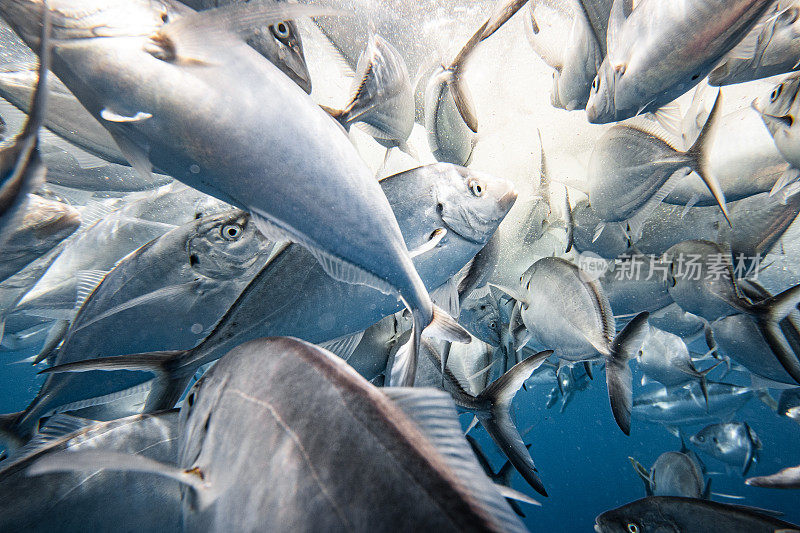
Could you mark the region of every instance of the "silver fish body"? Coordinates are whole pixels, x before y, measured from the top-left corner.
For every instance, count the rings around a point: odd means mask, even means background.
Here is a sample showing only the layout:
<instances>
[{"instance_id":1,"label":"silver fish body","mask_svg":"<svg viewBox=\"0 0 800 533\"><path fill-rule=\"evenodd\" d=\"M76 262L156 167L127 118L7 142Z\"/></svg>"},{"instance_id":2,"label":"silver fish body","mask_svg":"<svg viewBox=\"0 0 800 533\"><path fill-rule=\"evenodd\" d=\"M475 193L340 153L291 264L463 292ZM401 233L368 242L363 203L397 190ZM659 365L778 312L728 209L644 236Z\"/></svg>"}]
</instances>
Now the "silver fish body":
<instances>
[{"instance_id":1,"label":"silver fish body","mask_svg":"<svg viewBox=\"0 0 800 533\"><path fill-rule=\"evenodd\" d=\"M772 91L769 95L765 95L756 100L753 105L761 114L763 120L773 137L776 146L785 159L796 169L800 169L800 127L797 120L800 115L800 74L796 73L784 78Z\"/></svg>"},{"instance_id":2,"label":"silver fish body","mask_svg":"<svg viewBox=\"0 0 800 533\"><path fill-rule=\"evenodd\" d=\"M698 383L693 382L686 388L682 388L669 392L663 389L648 393L637 395L634 399L632 411L633 416L649 421L671 425L688 425L715 421L729 416L737 411L747 403L753 396L753 391L749 388L720 383L708 383L708 404L706 404Z\"/></svg>"},{"instance_id":3,"label":"silver fish body","mask_svg":"<svg viewBox=\"0 0 800 533\"><path fill-rule=\"evenodd\" d=\"M728 422L730 423L715 424L707 426L689 438L690 442L699 450L725 463L742 469L742 475L745 475L758 455L758 451L762 445L757 435L748 424L740 422Z\"/></svg>"}]
</instances>

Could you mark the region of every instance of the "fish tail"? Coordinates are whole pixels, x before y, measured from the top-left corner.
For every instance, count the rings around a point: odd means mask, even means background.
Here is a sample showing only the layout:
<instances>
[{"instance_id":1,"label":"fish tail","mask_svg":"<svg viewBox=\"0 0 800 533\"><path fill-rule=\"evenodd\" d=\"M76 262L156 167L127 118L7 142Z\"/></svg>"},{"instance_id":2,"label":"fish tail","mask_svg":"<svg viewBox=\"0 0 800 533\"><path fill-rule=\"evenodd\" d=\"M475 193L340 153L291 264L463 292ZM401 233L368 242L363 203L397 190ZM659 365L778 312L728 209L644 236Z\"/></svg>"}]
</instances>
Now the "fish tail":
<instances>
[{"instance_id":1,"label":"fish tail","mask_svg":"<svg viewBox=\"0 0 800 533\"><path fill-rule=\"evenodd\" d=\"M641 479L644 484L647 497L653 495L652 486L652 480L649 471L635 459L629 456L628 458L634 470Z\"/></svg>"},{"instance_id":2,"label":"fish tail","mask_svg":"<svg viewBox=\"0 0 800 533\"><path fill-rule=\"evenodd\" d=\"M731 222L727 208L725 197L721 185L711 170L710 153L720 122L722 95L721 90L718 94L709 116L696 140L686 153L692 162L692 167L700 176L714 197L727 221L730 227Z\"/></svg>"},{"instance_id":3,"label":"fish tail","mask_svg":"<svg viewBox=\"0 0 800 533\"><path fill-rule=\"evenodd\" d=\"M92 359L58 365L42 370L40 374L60 373L65 372L115 371L121 370L150 372L155 375L154 383L146 401L143 412L147 413L172 408L178 400L194 373L195 368L180 364L191 358L193 350L176 350L134 354Z\"/></svg>"},{"instance_id":4,"label":"fish tail","mask_svg":"<svg viewBox=\"0 0 800 533\"><path fill-rule=\"evenodd\" d=\"M392 368L390 382L391 386L411 387L415 380L418 357L422 336L435 338L451 342L457 342L468 344L472 341L470 334L461 326L445 311L437 306L433 305L432 317L427 325L425 325L422 309L412 310L413 321L412 332L409 341L398 350ZM447 361L442 360L442 371Z\"/></svg>"},{"instance_id":5,"label":"fish tail","mask_svg":"<svg viewBox=\"0 0 800 533\"><path fill-rule=\"evenodd\" d=\"M494 441L507 457L509 461L529 484L535 490L544 496L548 495L541 480L538 475L533 461L525 444L509 413L511 403L518 390L531 375L554 351L548 350L531 356L517 364L499 378L492 383L475 398L479 404L487 400L491 407L488 412L478 414L479 420Z\"/></svg>"},{"instance_id":6,"label":"fish tail","mask_svg":"<svg viewBox=\"0 0 800 533\"><path fill-rule=\"evenodd\" d=\"M800 283L776 295L761 301L753 306L759 329L776 357L785 370L796 382L800 385L800 361L779 326L779 322L788 316L800 302Z\"/></svg>"},{"instance_id":7,"label":"fish tail","mask_svg":"<svg viewBox=\"0 0 800 533\"><path fill-rule=\"evenodd\" d=\"M632 374L628 363L639 351L646 336L649 332L648 317L650 313L642 312L632 319L616 337L612 343L611 351L606 362L606 374L609 398L613 415L619 427L626 435L630 435L630 423L632 403Z\"/></svg>"}]
</instances>

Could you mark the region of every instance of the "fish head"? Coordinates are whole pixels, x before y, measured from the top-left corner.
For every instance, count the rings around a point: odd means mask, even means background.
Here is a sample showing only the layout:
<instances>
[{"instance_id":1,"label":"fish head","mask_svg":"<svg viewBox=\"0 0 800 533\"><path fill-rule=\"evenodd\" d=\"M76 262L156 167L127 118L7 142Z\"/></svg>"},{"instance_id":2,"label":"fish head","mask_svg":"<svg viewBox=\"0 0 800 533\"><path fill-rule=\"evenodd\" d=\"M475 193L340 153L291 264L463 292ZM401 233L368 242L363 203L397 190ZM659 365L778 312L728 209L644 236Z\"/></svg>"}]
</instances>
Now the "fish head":
<instances>
[{"instance_id":1,"label":"fish head","mask_svg":"<svg viewBox=\"0 0 800 533\"><path fill-rule=\"evenodd\" d=\"M251 218L245 211L234 210L210 216L194 221L195 229L190 236L186 245L190 268L197 273L211 279L222 280L233 279L244 275L252 270L254 265L269 251L269 242L257 229Z\"/></svg>"},{"instance_id":2,"label":"fish head","mask_svg":"<svg viewBox=\"0 0 800 533\"><path fill-rule=\"evenodd\" d=\"M440 177L435 185L436 210L446 228L467 240L479 244L486 244L516 201L517 193L513 185L510 181L449 163L440 163L434 166Z\"/></svg>"},{"instance_id":3,"label":"fish head","mask_svg":"<svg viewBox=\"0 0 800 533\"><path fill-rule=\"evenodd\" d=\"M604 512L596 518L594 529L599 533L665 533L672 532L677 533L681 531L677 525L670 523L669 517L661 512L661 508L650 498L646 498L629 503L616 509Z\"/></svg>"},{"instance_id":4,"label":"fish head","mask_svg":"<svg viewBox=\"0 0 800 533\"><path fill-rule=\"evenodd\" d=\"M467 298L461 306L460 311L459 320L461 324L479 339L493 346L499 346L501 341L501 317L497 302L491 294L487 294L477 298Z\"/></svg>"},{"instance_id":5,"label":"fish head","mask_svg":"<svg viewBox=\"0 0 800 533\"><path fill-rule=\"evenodd\" d=\"M619 73L606 58L601 65L592 83L588 100L586 106L587 119L591 123L595 123L599 124L612 122L616 120L615 90Z\"/></svg>"},{"instance_id":6,"label":"fish head","mask_svg":"<svg viewBox=\"0 0 800 533\"><path fill-rule=\"evenodd\" d=\"M248 43L260 52L307 93L310 94L312 89L312 83L305 56L299 28L295 21L283 21L258 29L254 36L248 39Z\"/></svg>"},{"instance_id":7,"label":"fish head","mask_svg":"<svg viewBox=\"0 0 800 533\"><path fill-rule=\"evenodd\" d=\"M768 95L764 95L753 102L753 108L760 113L763 121L777 143L789 136L797 118L798 98L800 87L800 74L794 74L784 79L781 83L774 87Z\"/></svg>"},{"instance_id":8,"label":"fish head","mask_svg":"<svg viewBox=\"0 0 800 533\"><path fill-rule=\"evenodd\" d=\"M693 435L689 437L690 442L697 448L700 450L710 454L718 454L723 440L724 428L719 424L714 424L705 427Z\"/></svg>"}]
</instances>

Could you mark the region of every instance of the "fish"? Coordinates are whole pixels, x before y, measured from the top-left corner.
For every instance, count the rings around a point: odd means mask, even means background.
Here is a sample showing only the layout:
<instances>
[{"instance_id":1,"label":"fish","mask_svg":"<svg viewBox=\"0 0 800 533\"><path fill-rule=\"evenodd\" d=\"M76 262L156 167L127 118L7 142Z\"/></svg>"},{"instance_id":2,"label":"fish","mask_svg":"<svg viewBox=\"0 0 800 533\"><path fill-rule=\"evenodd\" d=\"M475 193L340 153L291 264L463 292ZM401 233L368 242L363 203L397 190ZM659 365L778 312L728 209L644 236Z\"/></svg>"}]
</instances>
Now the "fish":
<instances>
[{"instance_id":1,"label":"fish","mask_svg":"<svg viewBox=\"0 0 800 533\"><path fill-rule=\"evenodd\" d=\"M3 247L2 259L0 257L0 283L21 270L34 260L48 252L78 229L81 223L80 213L74 208L67 204L46 199L36 195L30 195L26 204L26 209L20 225L16 226Z\"/></svg>"},{"instance_id":2,"label":"fish","mask_svg":"<svg viewBox=\"0 0 800 533\"><path fill-rule=\"evenodd\" d=\"M753 105L754 109L760 113L763 121L770 132L779 151L789 164L795 169L800 169L800 141L798 137L799 128L796 123L800 106L800 74L795 73L785 77L769 94L754 100Z\"/></svg>"},{"instance_id":3,"label":"fish","mask_svg":"<svg viewBox=\"0 0 800 533\"><path fill-rule=\"evenodd\" d=\"M602 231L606 223L617 222L627 227L635 242L640 237L644 221L651 215L653 210L673 188L676 183L686 177L691 169L698 172L719 206L729 225L730 219L723 190L717 179L712 175L707 162L707 151L715 135L721 102L721 92L701 133L693 145L685 151L679 150L659 128L656 123L637 119L633 122L615 125L605 133L595 147L589 164L588 181L589 202L596 215L603 221L597 231Z\"/></svg>"},{"instance_id":4,"label":"fish","mask_svg":"<svg viewBox=\"0 0 800 533\"><path fill-rule=\"evenodd\" d=\"M46 14L38 20L42 21L39 32L41 51L41 58L38 68L38 78L37 87L32 97L31 112L26 121L22 130L14 137L0 144L0 247L4 247L10 238L11 234L24 216L27 196L43 184L46 168L42 163L38 145L39 131L43 122L47 97L47 73L50 67L50 34L51 28L50 17Z\"/></svg>"},{"instance_id":5,"label":"fish","mask_svg":"<svg viewBox=\"0 0 800 533\"><path fill-rule=\"evenodd\" d=\"M247 214L238 209L196 219L167 233L132 252L108 273L80 306L55 354L41 353L37 359L50 358L55 365L95 358L107 357L157 349L166 350L196 345L223 314L253 277L265 265L271 247ZM129 405L132 398L142 407L135 395L124 391L138 391L149 378L141 373L122 372L115 375L91 373L51 375L24 411L7 419L3 430L13 439L24 440L32 434L38 420L55 412L70 412L97 420L104 420L136 413L137 407ZM105 337L108 331L120 332L113 340Z\"/></svg>"},{"instance_id":6,"label":"fish","mask_svg":"<svg viewBox=\"0 0 800 533\"><path fill-rule=\"evenodd\" d=\"M741 468L742 476L746 476L752 465L757 460L762 444L754 430L745 422L730 422L706 426L694 435L689 437L690 442L699 450L727 464Z\"/></svg>"},{"instance_id":7,"label":"fish","mask_svg":"<svg viewBox=\"0 0 800 533\"><path fill-rule=\"evenodd\" d=\"M684 338L691 338L697 335L703 331L706 323L705 320L690 313L686 312L674 302L659 310L652 312L648 320L651 326L674 334Z\"/></svg>"},{"instance_id":8,"label":"fish","mask_svg":"<svg viewBox=\"0 0 800 533\"><path fill-rule=\"evenodd\" d=\"M649 471L643 467L640 463L631 457L629 459L634 469L644 483L647 496L673 496L700 499L708 499L710 495L710 479L707 483L704 479L703 469L695 455L684 447L678 452L663 452L655 461Z\"/></svg>"},{"instance_id":9,"label":"fish","mask_svg":"<svg viewBox=\"0 0 800 533\"><path fill-rule=\"evenodd\" d=\"M360 339L354 337L353 341L358 341L357 346L348 354L348 348L339 349L325 342L322 345L337 355L341 352L348 364L369 381L377 378L385 373L389 360L396 355L397 350L407 341L410 334L411 324L410 317L404 315L403 311L388 316L366 329Z\"/></svg>"},{"instance_id":10,"label":"fish","mask_svg":"<svg viewBox=\"0 0 800 533\"><path fill-rule=\"evenodd\" d=\"M725 504L702 499L665 496L650 496L603 513L597 517L594 529L599 533L635 533L660 530L670 528L682 531L701 530L710 533L722 533L732 531L746 531L770 533L781 531L796 531L800 527L766 514L762 510L744 506Z\"/></svg>"},{"instance_id":11,"label":"fish","mask_svg":"<svg viewBox=\"0 0 800 533\"><path fill-rule=\"evenodd\" d=\"M778 401L777 412L780 416L783 416L796 419L796 417L792 417L791 414L797 412L796 406L800 406L800 390L796 389L787 389L782 391Z\"/></svg>"},{"instance_id":12,"label":"fish","mask_svg":"<svg viewBox=\"0 0 800 533\"><path fill-rule=\"evenodd\" d=\"M653 380L664 385L668 391L694 381L698 381L705 398L708 399L706 375L721 363L701 371L696 368L685 343L682 338L676 335L651 327L650 334L645 341L636 360L639 367L648 381ZM643 378L643 384L647 381Z\"/></svg>"},{"instance_id":13,"label":"fish","mask_svg":"<svg viewBox=\"0 0 800 533\"><path fill-rule=\"evenodd\" d=\"M149 476L134 472L62 472L31 476L31 467L38 461L54 455L63 454L68 457L89 450L100 450L119 453L135 453L154 461L175 461L178 455L179 421L177 409L153 415L138 415L108 422L97 422L67 415L56 415L45 424L35 440L18 455L1 461L0 485L7 496L0 522L0 528L7 530L23 528L29 531L78 530L88 527L99 530L153 528L166 527L176 531L180 526L180 485L173 480ZM132 490L140 484L146 484L149 490Z\"/></svg>"},{"instance_id":14,"label":"fish","mask_svg":"<svg viewBox=\"0 0 800 533\"><path fill-rule=\"evenodd\" d=\"M753 397L754 393L750 388L721 383L711 382L707 383L708 402L705 401L698 382L692 382L686 387L669 392L664 389L659 389L651 392L638 394L633 400L632 411L633 416L649 421L670 425L686 425L704 423L726 418L739 410Z\"/></svg>"},{"instance_id":15,"label":"fish","mask_svg":"<svg viewBox=\"0 0 800 533\"><path fill-rule=\"evenodd\" d=\"M350 101L342 110L330 110L331 115L348 130L353 123L361 124L377 141L390 147L397 146L408 152L412 150L406 143L414 127L414 98L408 71L402 56L391 44L378 34L373 34L359 59Z\"/></svg>"},{"instance_id":16,"label":"fish","mask_svg":"<svg viewBox=\"0 0 800 533\"><path fill-rule=\"evenodd\" d=\"M613 415L621 430L627 435L630 431L631 373L628 363L640 349L648 330L646 312L639 314L620 333L616 333L614 316L601 285L583 274L577 266L562 258L546 257L533 264L521 277L522 289L498 287L517 301L514 312L520 316L524 325L515 335L515 349L518 350L533 338L546 349L553 349L557 357L571 362L604 359L606 363L606 375Z\"/></svg>"},{"instance_id":17,"label":"fish","mask_svg":"<svg viewBox=\"0 0 800 533\"><path fill-rule=\"evenodd\" d=\"M235 348L208 371L187 396L180 413L181 433L179 454L176 462L145 461L139 455L101 453L67 454L34 464L35 472L94 470L142 471L178 480L184 486L180 517L185 528L193 531L266 529L279 532L297 527L304 530L424 528L458 531L468 528L485 531L524 531L524 527L480 467L462 433L453 403L446 393L428 389L389 388L377 390L338 357L314 345L292 338L267 338L250 341ZM294 400L297 388L305 390L302 405ZM231 456L229 442L238 442L236 457ZM348 450L348 461L339 461L341 450ZM244 452L248 461L237 460ZM313 412L314 424L307 424Z\"/></svg>"},{"instance_id":18,"label":"fish","mask_svg":"<svg viewBox=\"0 0 800 533\"><path fill-rule=\"evenodd\" d=\"M800 300L800 285L794 286L776 295L757 302L751 302L742 295L736 281L736 274L726 249L718 244L707 241L686 241L672 247L666 252L670 262L668 273L668 289L675 302L683 309L711 322L734 314L743 313L753 317L761 334L778 362L794 380L800 384L800 363L779 323L791 313Z\"/></svg>"},{"instance_id":19,"label":"fish","mask_svg":"<svg viewBox=\"0 0 800 533\"><path fill-rule=\"evenodd\" d=\"M133 369L156 373L156 379L143 411L150 412L173 406L198 368L220 357L234 346L261 336L292 336L316 343L333 341L355 348L366 329L384 317L402 310L402 305L394 298L368 286L355 286L329 277L307 249L295 244L287 244L273 253L266 266L259 271L202 342L190 350L167 351L86 360L49 368L45 372ZM515 197L513 186L508 181L440 162L384 178L380 184L396 209L395 214L405 229L409 247L415 248L428 245L432 250L415 257L416 265L431 290L443 285L470 260L490 237L513 204ZM482 195L475 195L472 185L477 180L481 185ZM444 293L455 299L454 291L451 286ZM337 349L337 354L346 360L348 356Z\"/></svg>"},{"instance_id":20,"label":"fish","mask_svg":"<svg viewBox=\"0 0 800 533\"><path fill-rule=\"evenodd\" d=\"M798 18L800 7L797 2L784 0L776 3L774 8L769 10L739 45L726 55L722 62L708 74L709 85L720 86L745 82L787 73L798 69L800 61L797 50L800 45L800 24Z\"/></svg>"},{"instance_id":21,"label":"fish","mask_svg":"<svg viewBox=\"0 0 800 533\"><path fill-rule=\"evenodd\" d=\"M61 6L58 12L72 28L55 35L55 52L61 58L54 71L80 101L108 129L135 168L147 174L154 166L195 188L250 212L262 232L272 240L291 240L309 249L332 278L354 284L365 284L401 299L414 314L414 333L403 353L404 364L392 383L412 383L418 347L424 329L433 326L425 333L455 341L470 339L466 331L433 304L414 266L386 197L349 140L303 90L227 28L240 29L246 38L256 22L267 24L303 15L327 14L322 7L299 5L238 4L200 12L162 10L145 0L94 3L91 18L82 10ZM0 12L28 44L36 39L30 28L30 13L40 11L40 6L30 0L15 0ZM99 46L74 46L74 39L85 43L99 23L120 37L105 38ZM229 92L235 86L239 95L267 90L272 96L267 103L259 98L232 98ZM156 37L131 35L132 20ZM209 45L208 31L212 31L226 43ZM305 176L301 181L284 179L293 173ZM217 143L221 137L228 141L222 150ZM282 123L280 130L264 125ZM198 137L199 130L207 133L204 141ZM286 109L292 110L290 120L286 120ZM119 15L127 14L124 25Z\"/></svg>"},{"instance_id":22,"label":"fish","mask_svg":"<svg viewBox=\"0 0 800 533\"><path fill-rule=\"evenodd\" d=\"M557 377L556 378L557 386L551 390L550 397L547 408L551 408L560 396L561 402L559 413L563 413L574 398L576 393L587 389L592 382L593 379L587 371L585 366L579 367L564 365L557 369Z\"/></svg>"},{"instance_id":23,"label":"fish","mask_svg":"<svg viewBox=\"0 0 800 533\"><path fill-rule=\"evenodd\" d=\"M626 17L620 0L614 2L609 19L607 37L607 54L593 82L586 110L588 121L594 123L605 123L623 120L648 111L654 112L678 98L697 84L715 67L719 60L743 39L772 4L773 0L691 0L677 5L653 1L643 1ZM655 27L651 22L655 20L660 21Z\"/></svg>"},{"instance_id":24,"label":"fish","mask_svg":"<svg viewBox=\"0 0 800 533\"><path fill-rule=\"evenodd\" d=\"M795 466L782 469L780 471L770 475L753 477L745 480L746 485L768 488L791 489L796 489L800 488L800 467Z\"/></svg>"},{"instance_id":25,"label":"fish","mask_svg":"<svg viewBox=\"0 0 800 533\"><path fill-rule=\"evenodd\" d=\"M501 340L501 316L497 301L490 292L480 297L470 297L466 299L461 303L459 321L469 332L482 341L494 346L500 346Z\"/></svg>"}]
</instances>

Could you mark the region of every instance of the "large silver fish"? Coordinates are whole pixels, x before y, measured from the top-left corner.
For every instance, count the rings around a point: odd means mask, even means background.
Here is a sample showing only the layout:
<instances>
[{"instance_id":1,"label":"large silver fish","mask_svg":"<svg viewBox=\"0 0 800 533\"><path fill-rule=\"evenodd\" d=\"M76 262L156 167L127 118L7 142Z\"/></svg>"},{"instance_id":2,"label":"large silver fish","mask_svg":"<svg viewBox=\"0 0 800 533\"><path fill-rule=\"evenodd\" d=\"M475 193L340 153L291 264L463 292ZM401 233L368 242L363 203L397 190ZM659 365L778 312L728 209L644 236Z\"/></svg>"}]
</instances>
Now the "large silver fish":
<instances>
[{"instance_id":1,"label":"large silver fish","mask_svg":"<svg viewBox=\"0 0 800 533\"><path fill-rule=\"evenodd\" d=\"M226 311L249 281L264 266L270 246L245 212L235 210L197 219L150 242L124 258L91 293L79 310L53 360L58 364L143 351L173 349L195 345ZM135 413L138 409L130 404L141 403L141 386L146 376L139 373L120 372L113 375L87 373L51 375L28 407L4 427L6 431L25 438L39 419L55 411L70 411L99 421ZM120 332L111 339L106 336L107 331ZM113 394L128 390L128 394Z\"/></svg>"},{"instance_id":2,"label":"large silver fish","mask_svg":"<svg viewBox=\"0 0 800 533\"><path fill-rule=\"evenodd\" d=\"M748 485L767 488L792 489L796 489L800 488L800 466L791 467L785 468L774 474L749 478L744 482Z\"/></svg>"},{"instance_id":3,"label":"large silver fish","mask_svg":"<svg viewBox=\"0 0 800 533\"><path fill-rule=\"evenodd\" d=\"M38 461L59 454L66 456L99 449L108 452L139 454L154 461L176 461L179 449L179 422L177 410L153 415L135 416L109 422L95 422L65 415L57 415L49 420L36 440L17 456L4 460L0 472L0 486L6 496L0 516L0 529L44 532L57 530L77 531L89 528L99 531L122 530L151 530L161 528L180 529L180 485L172 480L135 472L63 472L34 475L31 467ZM148 486L147 490L134 490L138 486Z\"/></svg>"},{"instance_id":4,"label":"large silver fish","mask_svg":"<svg viewBox=\"0 0 800 533\"><path fill-rule=\"evenodd\" d=\"M654 0L644 0L625 18L622 1L616 0L612 8L608 27L607 54L594 81L586 109L589 122L606 123L627 119L646 111L655 111L687 92L707 75L724 55L743 39L764 13L772 4L774 0L688 0L677 3Z\"/></svg>"},{"instance_id":5,"label":"large silver fish","mask_svg":"<svg viewBox=\"0 0 800 533\"><path fill-rule=\"evenodd\" d=\"M708 78L711 85L724 85L740 83L781 74L798 69L800 65L800 16L800 4L793 0L777 1L774 8L769 10L743 41L724 57L724 61L711 71Z\"/></svg>"},{"instance_id":6,"label":"large silver fish","mask_svg":"<svg viewBox=\"0 0 800 533\"><path fill-rule=\"evenodd\" d=\"M647 312L639 314L617 335L614 316L600 283L584 274L577 266L562 258L546 257L533 264L521 277L522 289L501 288L517 301L514 313L522 319L523 327L514 332L516 350L520 349L532 339L545 348L554 350L555 356L570 362L604 359L606 363L606 373L610 402L615 420L625 434L630 433L630 410L632 394L631 373L628 360L636 356L648 332ZM515 326L513 318L510 325Z\"/></svg>"},{"instance_id":7,"label":"large silver fish","mask_svg":"<svg viewBox=\"0 0 800 533\"><path fill-rule=\"evenodd\" d=\"M358 153L336 123L299 87L234 33L237 28L247 38L256 22L273 23L298 16L326 14L326 9L304 5L249 3L200 12L179 10L145 0L81 0L52 3L49 8L60 23L54 36L55 72L88 110L106 126L134 167L148 173L153 165L189 185L249 211L259 228L272 240L289 239L308 248L333 278L350 283L368 285L400 298L414 315L414 334L402 357L406 364L397 377L399 385L412 382L422 330L431 326L426 335L467 342L470 336L452 318L434 306L412 262L389 203ZM31 16L42 12L40 0L16 0L2 6L0 12L28 44L38 39ZM109 36L98 42L92 38L100 25ZM265 91L272 96L266 100L260 97Z\"/></svg>"},{"instance_id":8,"label":"large silver fish","mask_svg":"<svg viewBox=\"0 0 800 533\"><path fill-rule=\"evenodd\" d=\"M233 346L261 336L287 335L318 343L336 340L339 345L350 340L351 352L367 328L383 318L402 309L402 305L394 298L368 286L354 286L328 277L307 249L292 243L273 255L267 265L255 277L200 345L190 350L152 353L90 360L67 364L47 371L123 370L128 369L156 372L158 378L147 400L145 411L159 410L162 405L173 406L198 367L220 357ZM515 196L510 182L476 173L463 168L441 163L408 171L384 179L380 183L396 210L395 214L403 227L410 247L427 247L429 251L415 257L415 264L429 288L434 289L444 284L468 262L488 240L512 205ZM451 290L446 290L443 300L458 300L453 285L449 284ZM478 196L473 189L477 183L483 192ZM340 349L337 354L347 357Z\"/></svg>"},{"instance_id":9,"label":"large silver fish","mask_svg":"<svg viewBox=\"0 0 800 533\"><path fill-rule=\"evenodd\" d=\"M67 454L35 465L36 471L109 470L142 471L179 480L184 486L181 512L183 527L193 531L209 531L265 529L270 531L395 530L435 529L441 531L525 531L523 526L483 472L463 436L452 401L445 393L429 389L376 389L338 357L316 346L289 337L252 340L234 349L208 371L188 395L181 409L181 445L177 464L143 460L141 456L103 453ZM297 391L303 391L303 402L297 402Z\"/></svg>"}]
</instances>

